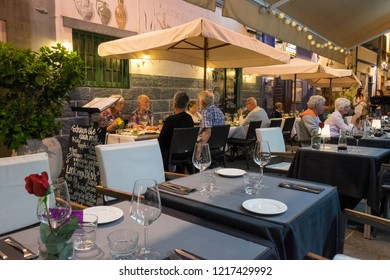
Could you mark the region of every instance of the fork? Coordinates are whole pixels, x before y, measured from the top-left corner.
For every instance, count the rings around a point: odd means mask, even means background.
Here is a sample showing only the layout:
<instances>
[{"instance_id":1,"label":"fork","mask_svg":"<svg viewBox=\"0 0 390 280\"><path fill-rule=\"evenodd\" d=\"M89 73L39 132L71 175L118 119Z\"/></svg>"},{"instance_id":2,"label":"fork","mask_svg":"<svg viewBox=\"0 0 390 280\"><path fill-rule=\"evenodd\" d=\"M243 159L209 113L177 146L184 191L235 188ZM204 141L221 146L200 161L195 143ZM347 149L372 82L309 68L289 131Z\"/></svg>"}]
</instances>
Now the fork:
<instances>
[{"instance_id":1,"label":"fork","mask_svg":"<svg viewBox=\"0 0 390 280\"><path fill-rule=\"evenodd\" d=\"M0 256L2 260L4 260L8 259L8 257L5 253L0 250Z\"/></svg>"},{"instance_id":2,"label":"fork","mask_svg":"<svg viewBox=\"0 0 390 280\"><path fill-rule=\"evenodd\" d=\"M174 252L169 252L168 254L168 258L172 260L184 260Z\"/></svg>"},{"instance_id":3,"label":"fork","mask_svg":"<svg viewBox=\"0 0 390 280\"><path fill-rule=\"evenodd\" d=\"M37 255L34 254L19 243L9 238L8 238L4 240L4 242L13 247L19 250L23 253L23 258L27 260L37 259Z\"/></svg>"}]
</instances>

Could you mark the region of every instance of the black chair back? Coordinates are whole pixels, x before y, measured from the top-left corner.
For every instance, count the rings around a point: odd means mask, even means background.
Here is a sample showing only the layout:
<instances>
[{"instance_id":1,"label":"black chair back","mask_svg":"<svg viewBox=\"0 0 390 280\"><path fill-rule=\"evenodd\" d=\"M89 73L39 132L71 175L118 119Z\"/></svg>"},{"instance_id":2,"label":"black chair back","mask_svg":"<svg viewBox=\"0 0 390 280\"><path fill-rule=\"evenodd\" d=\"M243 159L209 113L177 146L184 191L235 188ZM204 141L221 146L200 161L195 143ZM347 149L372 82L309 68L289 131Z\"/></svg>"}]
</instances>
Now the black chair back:
<instances>
[{"instance_id":1,"label":"black chair back","mask_svg":"<svg viewBox=\"0 0 390 280\"><path fill-rule=\"evenodd\" d=\"M271 118L270 121L271 121L269 127L280 127L283 119L281 118Z\"/></svg>"},{"instance_id":2,"label":"black chair back","mask_svg":"<svg viewBox=\"0 0 390 280\"><path fill-rule=\"evenodd\" d=\"M284 125L282 131L285 132L291 133L292 130L294 125L295 119L295 117L287 117L289 118L285 118L285 120Z\"/></svg>"},{"instance_id":3,"label":"black chair back","mask_svg":"<svg viewBox=\"0 0 390 280\"><path fill-rule=\"evenodd\" d=\"M218 125L220 126L215 126L211 128L211 135L208 141L210 150L213 150L223 148L224 151L227 142L230 126L231 125Z\"/></svg>"},{"instance_id":4,"label":"black chair back","mask_svg":"<svg viewBox=\"0 0 390 280\"><path fill-rule=\"evenodd\" d=\"M175 155L191 153L193 152L195 144L196 143L199 132L199 127L191 127L189 128L174 128L170 149L169 153L171 157L171 155Z\"/></svg>"},{"instance_id":5,"label":"black chair back","mask_svg":"<svg viewBox=\"0 0 390 280\"><path fill-rule=\"evenodd\" d=\"M245 141L252 141L256 139L256 134L255 130L256 128L260 128L261 126L262 121L253 121L249 123L249 125Z\"/></svg>"}]
</instances>

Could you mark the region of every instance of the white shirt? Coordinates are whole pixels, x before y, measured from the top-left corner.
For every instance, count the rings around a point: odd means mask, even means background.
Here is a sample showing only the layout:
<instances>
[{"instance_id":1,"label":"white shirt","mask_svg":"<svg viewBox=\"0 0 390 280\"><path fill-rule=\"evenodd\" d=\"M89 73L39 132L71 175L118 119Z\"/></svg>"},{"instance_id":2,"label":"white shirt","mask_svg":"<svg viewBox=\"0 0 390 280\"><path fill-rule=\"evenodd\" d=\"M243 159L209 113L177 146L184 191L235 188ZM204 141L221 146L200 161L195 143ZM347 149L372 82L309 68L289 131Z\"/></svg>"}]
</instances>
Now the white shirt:
<instances>
[{"instance_id":1,"label":"white shirt","mask_svg":"<svg viewBox=\"0 0 390 280\"><path fill-rule=\"evenodd\" d=\"M330 133L331 137L338 137L340 134L340 130L351 131L352 131L353 127L354 127L353 124L351 124L347 125L344 121L344 119L340 112L336 110L326 119L325 124L328 124L330 128Z\"/></svg>"}]
</instances>

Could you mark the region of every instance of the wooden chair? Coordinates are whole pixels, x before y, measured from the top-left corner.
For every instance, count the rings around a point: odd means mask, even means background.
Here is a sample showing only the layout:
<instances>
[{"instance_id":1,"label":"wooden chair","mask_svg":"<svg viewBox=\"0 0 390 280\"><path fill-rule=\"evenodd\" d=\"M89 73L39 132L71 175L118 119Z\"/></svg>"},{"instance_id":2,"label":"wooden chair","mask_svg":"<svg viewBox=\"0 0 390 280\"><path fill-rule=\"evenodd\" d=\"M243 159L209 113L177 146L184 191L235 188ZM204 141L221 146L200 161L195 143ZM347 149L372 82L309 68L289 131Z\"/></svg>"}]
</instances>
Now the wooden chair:
<instances>
[{"instance_id":1,"label":"wooden chair","mask_svg":"<svg viewBox=\"0 0 390 280\"><path fill-rule=\"evenodd\" d=\"M343 245L347 227L349 221L353 221L353 222L371 226L385 231L390 233L390 220L354 210L345 208L342 213L341 225L342 243ZM357 258L343 254L344 247L339 248L339 253L334 256L333 260L352 260ZM304 259L309 260L327 260L323 256L316 254L312 252L308 252Z\"/></svg>"},{"instance_id":2,"label":"wooden chair","mask_svg":"<svg viewBox=\"0 0 390 280\"><path fill-rule=\"evenodd\" d=\"M151 139L153 140L148 140L106 145L99 145L95 146L97 159L99 167L101 181L101 185L105 187L121 191L132 193L134 183L136 180L148 178L153 179L160 183L165 181L165 176L160 148L157 139ZM104 195L104 201L107 202L113 199Z\"/></svg>"},{"instance_id":3,"label":"wooden chair","mask_svg":"<svg viewBox=\"0 0 390 280\"><path fill-rule=\"evenodd\" d=\"M272 157L271 162L264 167L264 171L273 172L284 174L287 174L292 160L294 156L294 152L287 152L286 149L282 131L280 127L270 127L268 128L258 128L254 131L256 131L256 135L258 142L263 140L268 141L273 159Z\"/></svg>"},{"instance_id":4,"label":"wooden chair","mask_svg":"<svg viewBox=\"0 0 390 280\"><path fill-rule=\"evenodd\" d=\"M379 178L379 182L381 190L384 194L384 198L383 202L381 206L381 211L383 215L383 217L387 218L388 216L389 209L390 205L390 164L388 164L382 163L380 167Z\"/></svg>"},{"instance_id":5,"label":"wooden chair","mask_svg":"<svg viewBox=\"0 0 390 280\"><path fill-rule=\"evenodd\" d=\"M211 135L208 141L211 155L213 161L218 162L219 165L222 161L222 163L225 168L226 166L226 155L225 157L226 149L226 145L227 143L230 126L231 125L222 125L220 126L215 126L211 128Z\"/></svg>"},{"instance_id":6,"label":"wooden chair","mask_svg":"<svg viewBox=\"0 0 390 280\"><path fill-rule=\"evenodd\" d=\"M194 148L199 132L199 127L193 127L189 128L175 128L173 134L169 152L167 165L169 171L173 171L173 165L182 165L187 167L187 171L191 174L195 173L194 172L194 168L192 164L192 156Z\"/></svg>"},{"instance_id":7,"label":"wooden chair","mask_svg":"<svg viewBox=\"0 0 390 280\"><path fill-rule=\"evenodd\" d=\"M256 135L255 130L256 128L260 128L261 126L262 121L253 121L249 123L247 134L245 139L237 138L230 138L227 140L227 144L231 146L231 159L234 160L234 155L238 152L238 148L242 148L243 150L247 165L247 169L249 170L249 162L251 154L249 150L253 148L256 141Z\"/></svg>"}]
</instances>

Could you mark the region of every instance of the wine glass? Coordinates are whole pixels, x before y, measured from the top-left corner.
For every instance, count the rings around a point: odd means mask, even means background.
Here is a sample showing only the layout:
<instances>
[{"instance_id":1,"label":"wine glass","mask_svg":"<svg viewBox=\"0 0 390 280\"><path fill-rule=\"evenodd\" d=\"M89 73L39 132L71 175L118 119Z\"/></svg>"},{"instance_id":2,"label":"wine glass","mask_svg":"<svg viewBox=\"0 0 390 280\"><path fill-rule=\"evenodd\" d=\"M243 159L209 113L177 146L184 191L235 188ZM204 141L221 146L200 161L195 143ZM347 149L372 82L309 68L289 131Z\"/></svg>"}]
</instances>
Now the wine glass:
<instances>
[{"instance_id":1,"label":"wine glass","mask_svg":"<svg viewBox=\"0 0 390 280\"><path fill-rule=\"evenodd\" d=\"M204 170L207 168L211 165L211 155L208 143L198 142L195 145L194 151L193 152L192 161L195 167L200 170L201 182L201 187L200 191L201 193L205 193L209 191L212 191L214 187L212 184L205 184L204 181Z\"/></svg>"},{"instance_id":2,"label":"wine glass","mask_svg":"<svg viewBox=\"0 0 390 280\"><path fill-rule=\"evenodd\" d=\"M263 170L264 166L270 162L271 158L271 153L268 141L256 141L255 146L253 157L255 163L260 166L260 189L264 189L269 188L263 184Z\"/></svg>"},{"instance_id":3,"label":"wine glass","mask_svg":"<svg viewBox=\"0 0 390 280\"><path fill-rule=\"evenodd\" d=\"M145 129L149 122L149 116L147 114L143 114L145 115L142 115L140 120L141 124L144 126L144 130Z\"/></svg>"},{"instance_id":4,"label":"wine glass","mask_svg":"<svg viewBox=\"0 0 390 280\"><path fill-rule=\"evenodd\" d=\"M43 197L39 199L37 210L37 215L39 220L47 224L54 229L60 226L70 217L72 210L70 203L70 198L67 183L63 178L53 179L50 188L50 192L46 196L46 202Z\"/></svg>"},{"instance_id":5,"label":"wine glass","mask_svg":"<svg viewBox=\"0 0 390 280\"><path fill-rule=\"evenodd\" d=\"M352 135L353 137L356 141L356 148L352 150L354 151L357 152L360 152L359 148L358 150L359 145L359 141L363 136L364 133L360 126L358 127L353 128Z\"/></svg>"},{"instance_id":6,"label":"wine glass","mask_svg":"<svg viewBox=\"0 0 390 280\"><path fill-rule=\"evenodd\" d=\"M156 259L160 253L156 250L148 247L148 225L152 224L161 214L161 200L156 180L148 179L144 179L135 181L134 186L133 193L131 201L130 212L131 218L135 220L138 223L144 226L144 245L136 255L136 259Z\"/></svg>"}]
</instances>

